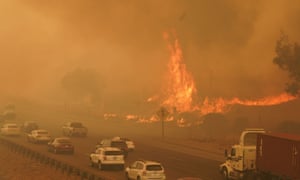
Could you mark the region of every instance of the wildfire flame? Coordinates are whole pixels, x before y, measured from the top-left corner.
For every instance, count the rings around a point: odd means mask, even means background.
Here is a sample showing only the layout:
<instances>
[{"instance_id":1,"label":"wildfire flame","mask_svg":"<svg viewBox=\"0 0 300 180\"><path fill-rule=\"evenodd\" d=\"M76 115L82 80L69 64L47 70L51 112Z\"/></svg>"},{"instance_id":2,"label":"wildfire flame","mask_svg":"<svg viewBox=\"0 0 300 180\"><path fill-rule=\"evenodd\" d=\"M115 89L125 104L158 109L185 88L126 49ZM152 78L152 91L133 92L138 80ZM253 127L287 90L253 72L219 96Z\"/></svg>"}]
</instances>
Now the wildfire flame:
<instances>
[{"instance_id":1,"label":"wildfire flame","mask_svg":"<svg viewBox=\"0 0 300 180\"><path fill-rule=\"evenodd\" d=\"M175 107L178 112L186 112L199 111L203 115L210 113L220 113L229 111L232 105L238 104L248 106L268 106L275 105L287 102L297 98L286 93L279 94L281 95L265 97L257 100L242 100L236 97L230 100L228 100L221 98L210 99L207 97L204 98L203 102L199 103L194 103L193 98L197 92L193 78L191 74L186 70L186 66L183 61L183 54L179 42L174 33L174 42L171 42L169 34L165 33L164 36L168 43L168 47L171 54L170 59L168 66L168 73L169 77L167 91L167 98L162 101L162 105L171 108Z\"/></svg>"},{"instance_id":2,"label":"wildfire flame","mask_svg":"<svg viewBox=\"0 0 300 180\"><path fill-rule=\"evenodd\" d=\"M183 61L183 54L178 40L174 34L173 40L172 42L169 33L165 33L164 36L168 43L168 48L171 54L168 66L168 74L167 86L164 98L162 99L161 96L155 95L147 99L146 102L153 102L161 99L161 104L161 105L165 107L170 111L167 117L165 117L164 121L176 121L177 127L188 127L194 124L199 125L204 122L199 121L199 122L192 123L181 117L175 119L175 113L174 108L176 111L176 113L191 112L199 112L200 115L204 115L210 113L221 113L228 112L232 106L237 104L247 106L269 106L276 105L290 101L296 99L297 97L285 93L275 96L270 96L255 100L242 100L236 97L228 100L223 98L215 98L211 99L207 97L203 98L203 102L194 102L193 99L196 95L197 90L195 84L192 74L187 71L186 66ZM147 118L143 116L129 114L125 116L125 120L132 120L138 123L149 123L161 121L160 117L156 115L151 115L153 116ZM116 117L116 114L105 114L104 118L111 118Z\"/></svg>"},{"instance_id":3,"label":"wildfire flame","mask_svg":"<svg viewBox=\"0 0 300 180\"><path fill-rule=\"evenodd\" d=\"M167 92L168 97L164 100L162 104L165 106L175 107L177 111L181 112L185 112L194 110L192 106L193 99L192 98L195 93L196 93L196 89L194 81L192 75L186 70L186 66L183 62L183 56L182 51L180 47L179 41L175 38L174 44L170 43L170 39L167 33L166 35L166 32L164 36L167 41L169 41L168 45L169 51L170 49L171 55L170 60L168 66L169 74Z\"/></svg>"}]
</instances>

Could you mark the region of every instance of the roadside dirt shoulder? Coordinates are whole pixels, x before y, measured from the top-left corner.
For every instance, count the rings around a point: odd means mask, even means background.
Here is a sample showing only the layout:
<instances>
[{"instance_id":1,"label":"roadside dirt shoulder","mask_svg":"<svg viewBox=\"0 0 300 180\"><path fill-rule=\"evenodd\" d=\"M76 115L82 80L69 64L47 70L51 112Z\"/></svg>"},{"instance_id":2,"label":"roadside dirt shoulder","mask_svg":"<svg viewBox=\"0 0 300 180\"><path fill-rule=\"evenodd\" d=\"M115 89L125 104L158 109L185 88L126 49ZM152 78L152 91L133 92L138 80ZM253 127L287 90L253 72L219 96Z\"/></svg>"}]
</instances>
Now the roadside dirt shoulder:
<instances>
[{"instance_id":1,"label":"roadside dirt shoulder","mask_svg":"<svg viewBox=\"0 0 300 180\"><path fill-rule=\"evenodd\" d=\"M64 180L79 180L80 178L76 176L65 174L67 173L63 174L60 170L57 170L48 166L44 164L42 164L36 161L17 153L11 152L8 148L3 145L0 145L0 179L3 180L21 180L19 179L28 180L41 180L39 179L48 180L55 180L59 179Z\"/></svg>"}]
</instances>

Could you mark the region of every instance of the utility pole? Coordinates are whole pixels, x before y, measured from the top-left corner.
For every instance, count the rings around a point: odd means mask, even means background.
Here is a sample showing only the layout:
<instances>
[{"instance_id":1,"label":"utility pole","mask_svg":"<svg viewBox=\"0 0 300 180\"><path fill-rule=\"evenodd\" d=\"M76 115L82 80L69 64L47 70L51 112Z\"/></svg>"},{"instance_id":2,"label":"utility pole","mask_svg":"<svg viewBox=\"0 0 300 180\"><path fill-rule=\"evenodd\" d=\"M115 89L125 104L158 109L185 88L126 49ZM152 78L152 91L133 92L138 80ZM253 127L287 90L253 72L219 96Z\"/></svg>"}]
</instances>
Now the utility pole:
<instances>
[{"instance_id":1,"label":"utility pole","mask_svg":"<svg viewBox=\"0 0 300 180\"><path fill-rule=\"evenodd\" d=\"M164 122L169 113L167 109L165 107L161 107L157 112L158 117L161 119L161 124L162 122L161 127L162 131L161 134L163 140L165 136L164 128L165 130L165 124Z\"/></svg>"}]
</instances>

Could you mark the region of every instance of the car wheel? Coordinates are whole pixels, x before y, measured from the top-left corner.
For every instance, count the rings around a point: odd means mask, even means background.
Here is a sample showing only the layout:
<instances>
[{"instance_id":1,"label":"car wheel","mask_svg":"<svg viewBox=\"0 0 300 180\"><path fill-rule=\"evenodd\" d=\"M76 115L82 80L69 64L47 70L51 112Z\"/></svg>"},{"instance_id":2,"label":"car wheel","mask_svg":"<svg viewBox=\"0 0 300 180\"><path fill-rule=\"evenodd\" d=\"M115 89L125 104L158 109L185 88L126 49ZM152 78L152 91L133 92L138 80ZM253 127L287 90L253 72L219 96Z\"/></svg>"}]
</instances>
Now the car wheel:
<instances>
[{"instance_id":1,"label":"car wheel","mask_svg":"<svg viewBox=\"0 0 300 180\"><path fill-rule=\"evenodd\" d=\"M128 173L127 171L125 174L125 176L126 180L130 180Z\"/></svg>"},{"instance_id":2,"label":"car wheel","mask_svg":"<svg viewBox=\"0 0 300 180\"><path fill-rule=\"evenodd\" d=\"M224 167L222 170L222 177L224 180L228 180L228 172L226 168Z\"/></svg>"},{"instance_id":3,"label":"car wheel","mask_svg":"<svg viewBox=\"0 0 300 180\"><path fill-rule=\"evenodd\" d=\"M102 163L100 162L98 162L98 169L101 170L102 170L103 166L102 168Z\"/></svg>"},{"instance_id":4,"label":"car wheel","mask_svg":"<svg viewBox=\"0 0 300 180\"><path fill-rule=\"evenodd\" d=\"M94 164L92 160L90 158L90 164L89 162L90 167L94 167Z\"/></svg>"},{"instance_id":5,"label":"car wheel","mask_svg":"<svg viewBox=\"0 0 300 180\"><path fill-rule=\"evenodd\" d=\"M138 175L137 180L141 180L140 175L139 177Z\"/></svg>"}]
</instances>

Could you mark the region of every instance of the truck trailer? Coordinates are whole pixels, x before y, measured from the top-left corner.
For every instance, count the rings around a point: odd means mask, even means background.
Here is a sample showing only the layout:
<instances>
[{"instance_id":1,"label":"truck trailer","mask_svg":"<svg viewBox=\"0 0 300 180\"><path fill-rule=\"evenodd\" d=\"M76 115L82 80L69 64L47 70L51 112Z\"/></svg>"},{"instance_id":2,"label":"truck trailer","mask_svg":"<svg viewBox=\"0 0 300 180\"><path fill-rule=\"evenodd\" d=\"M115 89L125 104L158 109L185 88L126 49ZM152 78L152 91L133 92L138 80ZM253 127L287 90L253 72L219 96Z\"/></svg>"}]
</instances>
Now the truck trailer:
<instances>
[{"instance_id":1,"label":"truck trailer","mask_svg":"<svg viewBox=\"0 0 300 180\"><path fill-rule=\"evenodd\" d=\"M230 154L225 150L226 161L220 165L220 171L224 179L267 179L300 180L300 156L299 152L300 148L300 135L281 133L267 132L262 129L245 129L240 136L240 143L232 146Z\"/></svg>"},{"instance_id":2,"label":"truck trailer","mask_svg":"<svg viewBox=\"0 0 300 180\"><path fill-rule=\"evenodd\" d=\"M280 133L267 133L265 134L258 134L257 142L256 157L256 163L257 173L265 179L272 176L287 179L300 179L300 137L299 135Z\"/></svg>"}]
</instances>

